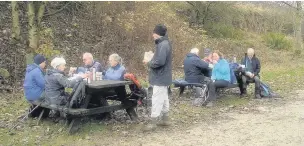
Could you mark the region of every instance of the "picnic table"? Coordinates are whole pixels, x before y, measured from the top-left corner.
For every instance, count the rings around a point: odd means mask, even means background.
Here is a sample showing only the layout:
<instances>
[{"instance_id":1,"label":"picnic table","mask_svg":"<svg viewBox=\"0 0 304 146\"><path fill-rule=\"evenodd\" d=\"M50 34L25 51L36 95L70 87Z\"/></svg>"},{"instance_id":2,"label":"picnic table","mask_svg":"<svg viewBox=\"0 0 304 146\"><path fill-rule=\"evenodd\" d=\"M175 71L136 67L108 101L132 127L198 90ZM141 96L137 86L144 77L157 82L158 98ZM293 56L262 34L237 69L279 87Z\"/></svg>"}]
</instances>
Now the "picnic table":
<instances>
[{"instance_id":1,"label":"picnic table","mask_svg":"<svg viewBox=\"0 0 304 146\"><path fill-rule=\"evenodd\" d=\"M49 104L43 102L41 103L37 102L33 104L35 104L45 108L53 110L62 112L66 114L66 124L69 125L68 131L72 134L76 132L80 128L81 118L87 116L100 114L125 109L129 116L130 116L131 120L135 120L139 119L134 109L137 105L137 102L138 96L133 96L136 95L131 93L126 95L127 100L133 101L128 104L108 105L102 105L90 107L89 105L92 104L93 98L102 98L102 100L118 100L115 95L111 96L104 96L102 95L98 97L93 97L92 94L93 94L100 91L104 91L106 92L114 88L130 85L134 84L133 83L132 81L119 81L107 80L103 80L101 81L93 81L90 83L85 85L85 97L83 102L81 106L77 108L72 108L68 106L48 105ZM38 123L43 114L43 110L38 119Z\"/></svg>"}]
</instances>

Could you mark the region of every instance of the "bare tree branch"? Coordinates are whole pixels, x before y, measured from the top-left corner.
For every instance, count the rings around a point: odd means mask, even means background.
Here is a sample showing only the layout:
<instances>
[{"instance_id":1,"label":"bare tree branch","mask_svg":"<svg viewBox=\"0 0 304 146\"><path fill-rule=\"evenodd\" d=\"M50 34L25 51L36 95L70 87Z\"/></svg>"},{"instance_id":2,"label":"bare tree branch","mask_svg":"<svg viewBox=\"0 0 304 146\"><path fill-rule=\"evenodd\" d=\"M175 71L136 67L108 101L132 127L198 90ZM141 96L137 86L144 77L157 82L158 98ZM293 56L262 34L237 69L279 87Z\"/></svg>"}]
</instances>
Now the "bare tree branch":
<instances>
[{"instance_id":1,"label":"bare tree branch","mask_svg":"<svg viewBox=\"0 0 304 146\"><path fill-rule=\"evenodd\" d=\"M280 2L292 8L297 9L296 7L287 2L283 1Z\"/></svg>"},{"instance_id":2,"label":"bare tree branch","mask_svg":"<svg viewBox=\"0 0 304 146\"><path fill-rule=\"evenodd\" d=\"M64 10L71 2L70 1L68 2L62 7L56 11L52 13L46 14L43 16L44 18L47 17L54 15Z\"/></svg>"}]
</instances>

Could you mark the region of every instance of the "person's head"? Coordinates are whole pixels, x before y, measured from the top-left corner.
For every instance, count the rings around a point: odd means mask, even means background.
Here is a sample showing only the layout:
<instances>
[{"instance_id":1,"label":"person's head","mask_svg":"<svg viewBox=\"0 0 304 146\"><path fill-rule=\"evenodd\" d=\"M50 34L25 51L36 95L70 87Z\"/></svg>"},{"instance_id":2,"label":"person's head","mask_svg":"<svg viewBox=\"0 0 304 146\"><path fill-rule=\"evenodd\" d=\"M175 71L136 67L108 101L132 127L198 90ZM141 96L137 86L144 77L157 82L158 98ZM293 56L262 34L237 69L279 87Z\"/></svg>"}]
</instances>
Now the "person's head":
<instances>
[{"instance_id":1,"label":"person's head","mask_svg":"<svg viewBox=\"0 0 304 146\"><path fill-rule=\"evenodd\" d=\"M34 63L40 66L40 68L44 69L46 66L46 59L43 55L39 54L35 56L34 59Z\"/></svg>"},{"instance_id":2,"label":"person's head","mask_svg":"<svg viewBox=\"0 0 304 146\"><path fill-rule=\"evenodd\" d=\"M165 36L167 32L167 30L166 26L162 24L157 24L159 25L156 25L153 31L153 35L152 35L154 39L155 40L161 37L161 36Z\"/></svg>"},{"instance_id":3,"label":"person's head","mask_svg":"<svg viewBox=\"0 0 304 146\"><path fill-rule=\"evenodd\" d=\"M58 57L54 58L51 62L51 66L55 69L59 70L60 71L64 71L66 67L65 64L66 66L66 62L64 58L60 57Z\"/></svg>"},{"instance_id":4,"label":"person's head","mask_svg":"<svg viewBox=\"0 0 304 146\"><path fill-rule=\"evenodd\" d=\"M219 61L222 57L223 59L223 55L220 51L216 50L212 53L212 60Z\"/></svg>"},{"instance_id":5,"label":"person's head","mask_svg":"<svg viewBox=\"0 0 304 146\"><path fill-rule=\"evenodd\" d=\"M248 48L247 52L247 56L251 59L254 55L254 49L252 48Z\"/></svg>"},{"instance_id":6,"label":"person's head","mask_svg":"<svg viewBox=\"0 0 304 146\"><path fill-rule=\"evenodd\" d=\"M204 50L204 55L206 56L210 56L211 52L211 49L207 48L205 49Z\"/></svg>"},{"instance_id":7,"label":"person's head","mask_svg":"<svg viewBox=\"0 0 304 146\"><path fill-rule=\"evenodd\" d=\"M83 56L83 63L87 66L89 66L93 64L94 58L93 60L93 55L90 53L84 53Z\"/></svg>"},{"instance_id":8,"label":"person's head","mask_svg":"<svg viewBox=\"0 0 304 146\"><path fill-rule=\"evenodd\" d=\"M199 49L198 48L195 48L191 49L190 53L192 53L198 55L199 55Z\"/></svg>"},{"instance_id":9,"label":"person's head","mask_svg":"<svg viewBox=\"0 0 304 146\"><path fill-rule=\"evenodd\" d=\"M109 57L109 63L111 67L114 67L118 65L118 64L122 64L122 58L117 54L111 54Z\"/></svg>"}]
</instances>

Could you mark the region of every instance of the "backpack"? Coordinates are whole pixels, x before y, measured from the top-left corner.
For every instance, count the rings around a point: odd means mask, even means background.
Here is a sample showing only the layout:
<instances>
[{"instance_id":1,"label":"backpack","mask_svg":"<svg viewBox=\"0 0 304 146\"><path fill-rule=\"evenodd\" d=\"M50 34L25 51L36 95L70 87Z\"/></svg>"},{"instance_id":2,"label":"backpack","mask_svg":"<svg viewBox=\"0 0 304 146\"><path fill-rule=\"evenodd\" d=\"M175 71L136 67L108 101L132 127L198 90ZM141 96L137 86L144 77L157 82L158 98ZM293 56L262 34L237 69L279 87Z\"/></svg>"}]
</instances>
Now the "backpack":
<instances>
[{"instance_id":1,"label":"backpack","mask_svg":"<svg viewBox=\"0 0 304 146\"><path fill-rule=\"evenodd\" d=\"M235 74L235 70L237 70L238 66L238 64L236 63L231 63L229 64L230 70L230 76L231 82L229 83L234 84L238 83L237 82L237 80Z\"/></svg>"},{"instance_id":2,"label":"backpack","mask_svg":"<svg viewBox=\"0 0 304 146\"><path fill-rule=\"evenodd\" d=\"M260 93L261 97L270 98L275 97L279 97L279 95L273 92L271 88L266 84L262 82L260 82Z\"/></svg>"},{"instance_id":3,"label":"backpack","mask_svg":"<svg viewBox=\"0 0 304 146\"><path fill-rule=\"evenodd\" d=\"M195 106L204 106L206 104L209 97L209 94L208 87L206 84L201 87L196 87L194 88L195 92L195 98L192 104Z\"/></svg>"}]
</instances>

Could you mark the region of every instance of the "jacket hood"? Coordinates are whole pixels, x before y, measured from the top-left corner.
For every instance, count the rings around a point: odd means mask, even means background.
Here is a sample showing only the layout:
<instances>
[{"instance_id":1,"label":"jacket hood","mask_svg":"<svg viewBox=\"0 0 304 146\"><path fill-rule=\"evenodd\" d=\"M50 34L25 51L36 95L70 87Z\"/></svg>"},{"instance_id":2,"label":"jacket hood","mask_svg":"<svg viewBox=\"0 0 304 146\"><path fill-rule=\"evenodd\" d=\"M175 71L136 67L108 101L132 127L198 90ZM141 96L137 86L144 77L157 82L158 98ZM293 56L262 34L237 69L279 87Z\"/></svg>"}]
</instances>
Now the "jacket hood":
<instances>
[{"instance_id":1,"label":"jacket hood","mask_svg":"<svg viewBox=\"0 0 304 146\"><path fill-rule=\"evenodd\" d=\"M37 68L41 68L37 65L35 64L31 64L27 66L26 71L26 72L30 72L35 69Z\"/></svg>"},{"instance_id":2,"label":"jacket hood","mask_svg":"<svg viewBox=\"0 0 304 146\"><path fill-rule=\"evenodd\" d=\"M189 53L185 56L190 57L199 57L195 54L193 53Z\"/></svg>"},{"instance_id":3,"label":"jacket hood","mask_svg":"<svg viewBox=\"0 0 304 146\"><path fill-rule=\"evenodd\" d=\"M56 69L51 69L47 71L47 75L51 75L56 73L63 74L65 73Z\"/></svg>"}]
</instances>

